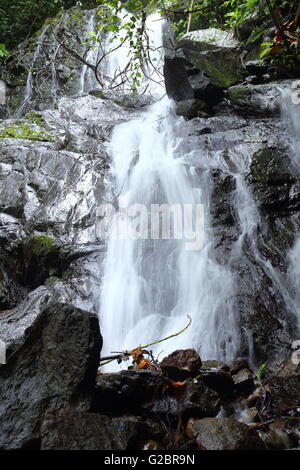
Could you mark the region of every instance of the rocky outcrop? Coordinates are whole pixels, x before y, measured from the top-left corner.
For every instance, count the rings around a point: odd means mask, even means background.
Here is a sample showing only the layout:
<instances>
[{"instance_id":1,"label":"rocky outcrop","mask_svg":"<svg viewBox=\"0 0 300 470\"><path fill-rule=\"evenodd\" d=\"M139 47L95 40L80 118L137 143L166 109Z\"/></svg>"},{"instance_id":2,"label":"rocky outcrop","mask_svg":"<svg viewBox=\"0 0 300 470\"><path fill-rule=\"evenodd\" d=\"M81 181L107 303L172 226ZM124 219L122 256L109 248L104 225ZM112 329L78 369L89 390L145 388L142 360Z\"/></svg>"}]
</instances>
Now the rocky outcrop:
<instances>
[{"instance_id":1,"label":"rocky outcrop","mask_svg":"<svg viewBox=\"0 0 300 470\"><path fill-rule=\"evenodd\" d=\"M22 338L12 339L8 345L7 358L7 365L0 365L0 394L1 398L0 449L40 448L40 427L45 411L52 407L69 407L83 411L88 411L91 405L92 393L97 371L101 346L101 339L96 315L59 303L51 303L45 309L40 309L31 325L24 330ZM10 315L9 322L14 322L14 316Z\"/></svg>"}]
</instances>

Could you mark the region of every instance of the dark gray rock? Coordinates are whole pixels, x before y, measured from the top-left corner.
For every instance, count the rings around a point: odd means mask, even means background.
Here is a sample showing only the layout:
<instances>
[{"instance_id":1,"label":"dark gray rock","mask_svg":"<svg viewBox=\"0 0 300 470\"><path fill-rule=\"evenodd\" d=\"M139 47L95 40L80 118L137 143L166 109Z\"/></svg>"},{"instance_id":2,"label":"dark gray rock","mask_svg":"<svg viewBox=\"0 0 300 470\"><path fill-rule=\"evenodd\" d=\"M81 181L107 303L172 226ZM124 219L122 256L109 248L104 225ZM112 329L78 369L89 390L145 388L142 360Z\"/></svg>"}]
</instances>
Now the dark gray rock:
<instances>
[{"instance_id":1,"label":"dark gray rock","mask_svg":"<svg viewBox=\"0 0 300 470\"><path fill-rule=\"evenodd\" d=\"M229 367L224 363L217 361L203 361L201 369L200 374L203 379L205 385L210 388L214 390L219 394L222 399L227 399L233 395L234 389L234 383L232 378L229 372Z\"/></svg>"},{"instance_id":2,"label":"dark gray rock","mask_svg":"<svg viewBox=\"0 0 300 470\"><path fill-rule=\"evenodd\" d=\"M254 197L259 207L268 212L272 211L286 213L291 210L293 211L298 209L300 201L300 180L294 177L289 158L283 149L272 147L265 147L253 154L248 177L252 187Z\"/></svg>"},{"instance_id":3,"label":"dark gray rock","mask_svg":"<svg viewBox=\"0 0 300 470\"><path fill-rule=\"evenodd\" d=\"M245 369L249 369L249 364L247 359L245 358L238 358L228 362L229 369L230 367L230 372L232 375L237 374L240 370Z\"/></svg>"},{"instance_id":4,"label":"dark gray rock","mask_svg":"<svg viewBox=\"0 0 300 470\"><path fill-rule=\"evenodd\" d=\"M188 100L194 98L194 93L191 85L188 79L187 72L185 66L185 61L183 58L179 57L170 58L166 57L164 64L164 74L166 91L168 96L177 102L184 100Z\"/></svg>"},{"instance_id":5,"label":"dark gray rock","mask_svg":"<svg viewBox=\"0 0 300 470\"><path fill-rule=\"evenodd\" d=\"M296 408L300 405L300 399L299 395L300 385L300 370L297 365L290 363L284 367L277 370L269 377L263 381L264 389L269 395L270 400L266 403L266 398L259 401L260 408L266 416L275 416L288 415L293 412L293 410L297 412Z\"/></svg>"},{"instance_id":6,"label":"dark gray rock","mask_svg":"<svg viewBox=\"0 0 300 470\"><path fill-rule=\"evenodd\" d=\"M112 374L98 375L95 390L92 409L96 412L114 412L128 410L135 411L140 410L141 405L159 396L164 383L163 378L156 372L148 370L130 370Z\"/></svg>"},{"instance_id":7,"label":"dark gray rock","mask_svg":"<svg viewBox=\"0 0 300 470\"><path fill-rule=\"evenodd\" d=\"M228 90L228 96L232 104L245 110L248 114L256 115L260 113L260 114L268 116L279 114L280 108L280 98L281 94L280 89L291 89L292 83L290 79L271 83L254 85L250 84L244 84L232 86Z\"/></svg>"},{"instance_id":8,"label":"dark gray rock","mask_svg":"<svg viewBox=\"0 0 300 470\"><path fill-rule=\"evenodd\" d=\"M177 103L176 108L176 113L178 116L182 116L186 119L192 119L198 116L202 116L205 115L206 103L202 100L196 99L192 99L182 100Z\"/></svg>"},{"instance_id":9,"label":"dark gray rock","mask_svg":"<svg viewBox=\"0 0 300 470\"><path fill-rule=\"evenodd\" d=\"M247 397L254 389L255 388L254 377L253 373L248 369L243 369L238 372L232 376L235 390L237 393Z\"/></svg>"},{"instance_id":10,"label":"dark gray rock","mask_svg":"<svg viewBox=\"0 0 300 470\"><path fill-rule=\"evenodd\" d=\"M181 418L185 421L192 417L200 418L216 416L220 408L220 402L219 395L214 391L205 386L202 380L198 380L196 383L188 382L180 388L172 385L165 389L163 394L150 402L143 405L143 409L147 411L152 416L160 417L164 422L168 421L175 426L179 418L179 412Z\"/></svg>"},{"instance_id":11,"label":"dark gray rock","mask_svg":"<svg viewBox=\"0 0 300 470\"><path fill-rule=\"evenodd\" d=\"M40 427L45 411L51 407L70 407L84 412L90 409L92 396L99 360L102 342L99 330L98 319L94 314L59 303L53 303L40 310L30 326L26 328L22 339L18 338L12 339L8 345L7 358L7 364L0 366L0 394L1 402L0 449L15 449L37 447L40 441ZM28 323L28 319L25 313L24 317Z\"/></svg>"},{"instance_id":12,"label":"dark gray rock","mask_svg":"<svg viewBox=\"0 0 300 470\"><path fill-rule=\"evenodd\" d=\"M160 364L160 367L164 375L175 381L184 380L190 377L195 377L199 375L200 369L202 364L201 359L197 352L193 349L187 349L185 350L177 350L172 353L163 359Z\"/></svg>"},{"instance_id":13,"label":"dark gray rock","mask_svg":"<svg viewBox=\"0 0 300 470\"><path fill-rule=\"evenodd\" d=\"M196 420L193 424L192 431L200 450L263 450L265 447L257 432L248 428L248 426L231 418L207 418L200 420Z\"/></svg>"},{"instance_id":14,"label":"dark gray rock","mask_svg":"<svg viewBox=\"0 0 300 470\"><path fill-rule=\"evenodd\" d=\"M137 441L142 440L141 425L141 418L132 416L110 417L98 414L81 412L70 409L49 409L45 414L41 428L41 439L42 437L41 450L127 450L135 447Z\"/></svg>"}]
</instances>

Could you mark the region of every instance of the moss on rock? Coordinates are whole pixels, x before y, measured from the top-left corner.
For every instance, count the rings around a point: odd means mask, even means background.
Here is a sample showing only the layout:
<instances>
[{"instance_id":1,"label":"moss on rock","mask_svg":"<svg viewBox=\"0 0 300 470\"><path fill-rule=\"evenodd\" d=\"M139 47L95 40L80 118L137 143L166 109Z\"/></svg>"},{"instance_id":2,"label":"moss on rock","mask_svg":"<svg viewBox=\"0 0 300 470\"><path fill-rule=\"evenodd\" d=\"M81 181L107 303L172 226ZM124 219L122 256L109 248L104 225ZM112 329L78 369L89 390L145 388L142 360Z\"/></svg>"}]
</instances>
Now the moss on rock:
<instances>
[{"instance_id":1,"label":"moss on rock","mask_svg":"<svg viewBox=\"0 0 300 470\"><path fill-rule=\"evenodd\" d=\"M33 254L38 255L36 256L46 255L53 251L55 248L55 239L51 237L44 235L35 235L31 237L32 250Z\"/></svg>"},{"instance_id":2,"label":"moss on rock","mask_svg":"<svg viewBox=\"0 0 300 470\"><path fill-rule=\"evenodd\" d=\"M33 122L31 119L26 122L26 120L22 121L18 121L11 123L7 124L4 126L0 126L0 139L14 138L15 139L24 139L38 141L54 141L53 137L47 133L37 128L32 126L32 124L37 125L37 122Z\"/></svg>"}]
</instances>

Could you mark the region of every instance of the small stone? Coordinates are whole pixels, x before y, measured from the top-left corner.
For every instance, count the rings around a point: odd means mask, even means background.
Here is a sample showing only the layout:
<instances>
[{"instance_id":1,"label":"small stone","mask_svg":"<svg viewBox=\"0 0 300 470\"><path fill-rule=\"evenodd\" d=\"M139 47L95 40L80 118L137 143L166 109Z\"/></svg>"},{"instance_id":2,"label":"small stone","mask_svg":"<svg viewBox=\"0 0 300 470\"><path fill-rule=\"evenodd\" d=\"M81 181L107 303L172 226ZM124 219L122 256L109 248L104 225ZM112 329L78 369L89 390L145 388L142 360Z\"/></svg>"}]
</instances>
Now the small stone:
<instances>
[{"instance_id":1,"label":"small stone","mask_svg":"<svg viewBox=\"0 0 300 470\"><path fill-rule=\"evenodd\" d=\"M254 385L253 373L248 369L242 369L236 374L232 376L234 382L234 386L236 391L244 396L248 396L252 391L254 389L255 383Z\"/></svg>"},{"instance_id":2,"label":"small stone","mask_svg":"<svg viewBox=\"0 0 300 470\"><path fill-rule=\"evenodd\" d=\"M214 390L224 399L228 398L233 394L234 384L233 380L229 372L229 368L227 364L217 361L203 361L201 369L201 375L206 386Z\"/></svg>"},{"instance_id":3,"label":"small stone","mask_svg":"<svg viewBox=\"0 0 300 470\"><path fill-rule=\"evenodd\" d=\"M230 373L233 375L238 373L240 370L245 369L249 369L249 364L247 359L245 358L238 358L228 363L230 369Z\"/></svg>"},{"instance_id":4,"label":"small stone","mask_svg":"<svg viewBox=\"0 0 300 470\"><path fill-rule=\"evenodd\" d=\"M197 352L193 349L187 349L185 350L177 350L172 353L168 356L164 358L160 364L161 369L163 373L173 380L185 380L186 378L193 377L199 375L202 362L200 357Z\"/></svg>"}]
</instances>

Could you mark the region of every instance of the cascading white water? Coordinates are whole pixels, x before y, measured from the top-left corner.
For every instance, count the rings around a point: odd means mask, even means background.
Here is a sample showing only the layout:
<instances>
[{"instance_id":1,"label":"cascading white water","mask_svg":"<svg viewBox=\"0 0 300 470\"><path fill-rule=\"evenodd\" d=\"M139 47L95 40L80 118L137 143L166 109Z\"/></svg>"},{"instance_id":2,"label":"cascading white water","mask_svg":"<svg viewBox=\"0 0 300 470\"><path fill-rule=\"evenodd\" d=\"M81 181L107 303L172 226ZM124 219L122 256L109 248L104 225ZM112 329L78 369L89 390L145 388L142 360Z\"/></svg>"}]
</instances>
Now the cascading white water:
<instances>
[{"instance_id":1,"label":"cascading white water","mask_svg":"<svg viewBox=\"0 0 300 470\"><path fill-rule=\"evenodd\" d=\"M192 317L192 326L181 335L153 348L156 355L162 350L166 354L178 348L195 347L204 358L228 359L233 357L239 345L238 331L233 306L234 278L231 272L215 260L209 214L210 196L210 187L208 171L197 174L194 168L186 165L187 149L185 143L186 131L184 119L176 116L173 103L166 97L153 105L137 119L117 126L114 130L109 147L113 162L112 169L119 206L130 206L134 204L178 204L181 208L185 204L203 204L205 208L205 230L203 247L197 251L188 251L183 240L149 240L109 239L102 283L100 320L104 343L103 356L115 351L127 350L167 336L182 329L186 323L186 313ZM149 19L148 26L151 39L151 26L156 22L154 32L160 39L160 45L155 37L153 41L162 50L162 22L157 23L157 15ZM117 213L116 218L122 230L122 213ZM114 66L120 67L120 61L113 57ZM121 61L124 53L120 47ZM111 363L107 368L112 371Z\"/></svg>"}]
</instances>

